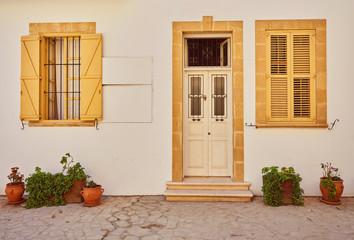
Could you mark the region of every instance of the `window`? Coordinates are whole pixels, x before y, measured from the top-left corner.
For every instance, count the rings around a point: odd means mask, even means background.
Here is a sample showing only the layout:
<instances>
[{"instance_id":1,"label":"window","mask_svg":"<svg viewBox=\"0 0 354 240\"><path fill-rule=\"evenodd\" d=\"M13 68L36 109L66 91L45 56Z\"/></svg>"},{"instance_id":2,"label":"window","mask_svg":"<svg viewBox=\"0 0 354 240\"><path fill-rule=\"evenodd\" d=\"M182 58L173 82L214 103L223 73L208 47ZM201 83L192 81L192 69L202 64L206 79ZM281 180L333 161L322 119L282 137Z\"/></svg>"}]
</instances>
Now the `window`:
<instances>
[{"instance_id":1,"label":"window","mask_svg":"<svg viewBox=\"0 0 354 240\"><path fill-rule=\"evenodd\" d=\"M44 64L46 75L46 82L45 96L47 108L46 119L51 120L80 120L80 71L81 67L80 48L80 37L72 37L63 37L45 38L46 52L46 63Z\"/></svg>"},{"instance_id":2,"label":"window","mask_svg":"<svg viewBox=\"0 0 354 240\"><path fill-rule=\"evenodd\" d=\"M202 38L197 36L191 36L187 35L185 39L185 67L230 67L230 39L229 37L205 38L207 37Z\"/></svg>"},{"instance_id":3,"label":"window","mask_svg":"<svg viewBox=\"0 0 354 240\"><path fill-rule=\"evenodd\" d=\"M256 21L256 123L257 127L327 127L326 77L326 20L267 20L265 21Z\"/></svg>"},{"instance_id":4,"label":"window","mask_svg":"<svg viewBox=\"0 0 354 240\"><path fill-rule=\"evenodd\" d=\"M315 49L314 42L315 31L267 31L266 36L266 116L268 122L314 122L316 114L314 105L315 101L315 65L314 67Z\"/></svg>"},{"instance_id":5,"label":"window","mask_svg":"<svg viewBox=\"0 0 354 240\"><path fill-rule=\"evenodd\" d=\"M83 33L72 33L59 32L57 33L44 33L34 34L27 36L22 36L21 41L21 111L20 118L27 121L41 123L81 123L87 121L102 120L102 38L101 34Z\"/></svg>"}]
</instances>

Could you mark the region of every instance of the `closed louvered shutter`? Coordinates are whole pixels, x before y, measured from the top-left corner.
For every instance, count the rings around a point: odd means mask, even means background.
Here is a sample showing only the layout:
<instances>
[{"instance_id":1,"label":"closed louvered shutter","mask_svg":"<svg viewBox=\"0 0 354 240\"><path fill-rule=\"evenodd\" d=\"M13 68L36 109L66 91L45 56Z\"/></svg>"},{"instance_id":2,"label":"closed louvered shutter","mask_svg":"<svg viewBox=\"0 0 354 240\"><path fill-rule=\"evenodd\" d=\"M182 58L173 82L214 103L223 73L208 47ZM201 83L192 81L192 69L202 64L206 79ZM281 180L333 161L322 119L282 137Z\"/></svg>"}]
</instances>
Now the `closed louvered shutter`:
<instances>
[{"instance_id":1,"label":"closed louvered shutter","mask_svg":"<svg viewBox=\"0 0 354 240\"><path fill-rule=\"evenodd\" d=\"M290 121L290 101L289 103L290 89L289 87L290 79L289 73L290 69L290 56L289 52L290 34L286 33L281 33L279 34L268 34L266 40L267 48L267 69L266 74L267 78L266 81L267 84L266 89L267 115L267 119L273 121Z\"/></svg>"},{"instance_id":2,"label":"closed louvered shutter","mask_svg":"<svg viewBox=\"0 0 354 240\"><path fill-rule=\"evenodd\" d=\"M314 59L314 33L310 31L296 32L292 34L292 51L293 69L292 73L293 95L293 115L294 121L315 121L315 112L314 107L315 101L314 97L315 95L314 86L315 88L314 80L315 82Z\"/></svg>"},{"instance_id":3,"label":"closed louvered shutter","mask_svg":"<svg viewBox=\"0 0 354 240\"><path fill-rule=\"evenodd\" d=\"M314 82L315 78L314 65L314 33L311 31L300 31L288 32L268 32L266 42L266 116L268 122L311 122L315 120L314 100Z\"/></svg>"}]
</instances>

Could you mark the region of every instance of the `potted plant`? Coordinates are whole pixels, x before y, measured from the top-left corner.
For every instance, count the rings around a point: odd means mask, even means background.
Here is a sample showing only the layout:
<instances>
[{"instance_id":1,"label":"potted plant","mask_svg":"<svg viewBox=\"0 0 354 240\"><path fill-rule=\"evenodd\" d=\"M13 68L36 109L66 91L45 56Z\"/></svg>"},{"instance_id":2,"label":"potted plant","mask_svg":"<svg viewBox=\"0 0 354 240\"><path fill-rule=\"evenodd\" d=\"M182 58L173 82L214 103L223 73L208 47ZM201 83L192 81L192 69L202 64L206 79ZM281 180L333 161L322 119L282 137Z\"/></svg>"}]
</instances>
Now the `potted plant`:
<instances>
[{"instance_id":1,"label":"potted plant","mask_svg":"<svg viewBox=\"0 0 354 240\"><path fill-rule=\"evenodd\" d=\"M26 180L26 190L28 194L27 202L25 208L38 208L44 206L54 206L65 205L66 203L63 198L63 194L69 191L72 184L71 180L61 172L53 174L48 172L42 172L40 167L35 167L35 173L31 174Z\"/></svg>"},{"instance_id":2,"label":"potted plant","mask_svg":"<svg viewBox=\"0 0 354 240\"><path fill-rule=\"evenodd\" d=\"M321 167L323 170L323 177L320 178L320 188L322 195L321 201L327 204L337 205L341 203L340 198L343 192L344 187L343 182L338 172L338 168L334 168L331 163L321 163Z\"/></svg>"},{"instance_id":3,"label":"potted plant","mask_svg":"<svg viewBox=\"0 0 354 240\"><path fill-rule=\"evenodd\" d=\"M292 204L300 206L304 205L304 200L302 196L304 192L300 185L302 179L298 173L296 173L293 167L285 168L287 167L282 167L280 172L278 169L278 166L274 166L270 167L265 167L262 169L263 179L263 183L262 190L264 194L264 200L265 204L272 206L276 206Z\"/></svg>"},{"instance_id":4,"label":"potted plant","mask_svg":"<svg viewBox=\"0 0 354 240\"><path fill-rule=\"evenodd\" d=\"M84 206L91 207L91 206L95 206L100 204L100 199L104 190L101 186L102 185L98 185L93 181L91 181L87 183L86 188L85 186L81 192L81 194L85 200Z\"/></svg>"},{"instance_id":5,"label":"potted plant","mask_svg":"<svg viewBox=\"0 0 354 240\"><path fill-rule=\"evenodd\" d=\"M75 164L71 166L71 164L73 164L74 160L70 153L66 153L62 158L61 162L59 163L63 164L63 167L62 172L65 173L66 171L66 175L71 182L72 184L69 192L63 194L64 200L68 203L79 203L83 202L83 199L80 193L80 192L86 184L86 180L89 176L85 174L84 169L79 162ZM70 161L67 160L69 159Z\"/></svg>"},{"instance_id":6,"label":"potted plant","mask_svg":"<svg viewBox=\"0 0 354 240\"><path fill-rule=\"evenodd\" d=\"M10 181L10 183L6 184L6 187L5 192L7 197L10 204L17 204L21 203L25 201L22 197L25 189L23 180L25 176L18 171L19 167L14 167L12 168L11 169L11 173L7 176Z\"/></svg>"}]
</instances>

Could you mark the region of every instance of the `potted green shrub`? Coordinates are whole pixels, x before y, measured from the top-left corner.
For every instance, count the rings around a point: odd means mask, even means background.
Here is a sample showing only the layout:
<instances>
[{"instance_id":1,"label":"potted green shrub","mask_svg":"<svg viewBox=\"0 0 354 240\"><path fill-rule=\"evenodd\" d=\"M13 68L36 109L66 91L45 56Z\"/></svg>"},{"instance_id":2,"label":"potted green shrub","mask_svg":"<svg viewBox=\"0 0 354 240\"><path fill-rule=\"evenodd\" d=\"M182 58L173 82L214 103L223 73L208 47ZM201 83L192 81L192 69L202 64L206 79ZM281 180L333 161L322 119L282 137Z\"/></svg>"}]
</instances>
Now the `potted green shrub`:
<instances>
[{"instance_id":1,"label":"potted green shrub","mask_svg":"<svg viewBox=\"0 0 354 240\"><path fill-rule=\"evenodd\" d=\"M264 200L265 204L272 206L276 206L292 204L300 206L304 205L304 200L302 196L304 192L300 185L302 179L298 173L296 173L294 167L285 168L287 167L282 167L280 172L278 169L278 166L274 166L270 167L265 167L262 169L263 179L263 183L262 190L264 194Z\"/></svg>"},{"instance_id":2,"label":"potted green shrub","mask_svg":"<svg viewBox=\"0 0 354 240\"><path fill-rule=\"evenodd\" d=\"M10 183L6 184L6 187L5 192L7 197L10 204L17 204L21 203L25 201L22 197L25 189L23 180L25 176L18 171L19 167L14 167L12 168L11 169L11 173L7 176L10 181Z\"/></svg>"},{"instance_id":3,"label":"potted green shrub","mask_svg":"<svg viewBox=\"0 0 354 240\"><path fill-rule=\"evenodd\" d=\"M27 201L26 208L31 208L36 207L65 205L67 202L72 203L74 202L79 203L83 201L80 192L86 183L86 180L89 176L85 174L84 169L79 162L73 165L73 157L68 153L62 157L61 162L63 166L62 172L53 174L48 172L42 172L41 168L37 167L35 169L35 173L31 174L26 180L26 191L29 193ZM65 194L69 193L69 195Z\"/></svg>"},{"instance_id":4,"label":"potted green shrub","mask_svg":"<svg viewBox=\"0 0 354 240\"><path fill-rule=\"evenodd\" d=\"M83 199L80 193L83 188L86 184L86 180L89 176L85 174L84 169L79 162L73 165L74 161L73 157L69 154L71 153L66 153L62 158L61 162L59 163L63 164L63 167L62 171L68 178L72 183L71 187L69 192L63 194L63 196L64 200L68 203L80 203L84 200Z\"/></svg>"},{"instance_id":5,"label":"potted green shrub","mask_svg":"<svg viewBox=\"0 0 354 240\"><path fill-rule=\"evenodd\" d=\"M105 190L101 187L102 186L97 184L93 181L91 181L87 183L86 188L85 186L81 192L81 194L85 200L84 206L90 207L95 206L100 204L100 199L104 191Z\"/></svg>"},{"instance_id":6,"label":"potted green shrub","mask_svg":"<svg viewBox=\"0 0 354 240\"><path fill-rule=\"evenodd\" d=\"M337 205L341 203L340 199L344 188L343 181L340 177L340 176L338 172L338 168L334 168L331 163L321 163L321 167L323 170L323 177L320 178L320 188L322 195L321 201L327 204Z\"/></svg>"}]
</instances>

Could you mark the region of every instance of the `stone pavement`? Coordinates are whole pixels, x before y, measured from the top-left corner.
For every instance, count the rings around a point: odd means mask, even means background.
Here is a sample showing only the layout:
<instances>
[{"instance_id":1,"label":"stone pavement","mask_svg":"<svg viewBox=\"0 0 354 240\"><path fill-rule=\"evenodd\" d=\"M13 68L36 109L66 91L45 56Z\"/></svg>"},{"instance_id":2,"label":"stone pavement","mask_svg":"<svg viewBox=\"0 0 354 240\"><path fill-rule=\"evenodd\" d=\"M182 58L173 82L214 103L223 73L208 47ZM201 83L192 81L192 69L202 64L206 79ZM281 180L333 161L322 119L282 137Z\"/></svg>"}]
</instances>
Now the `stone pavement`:
<instances>
[{"instance_id":1,"label":"stone pavement","mask_svg":"<svg viewBox=\"0 0 354 240\"><path fill-rule=\"evenodd\" d=\"M274 207L264 206L262 197L255 197L252 202L166 202L162 196L118 197L103 197L101 205L90 208L84 207L80 204L70 204L58 207L44 207L37 209L25 209L20 206L9 205L5 196L0 196L0 239L18 240L23 239L76 239L109 240L113 239L120 240L148 240L169 239L173 240L192 239L200 240L205 239L319 239L354 239L354 198L342 198L342 204L337 206L326 205L320 202L318 197L305 198L305 207L290 206Z\"/></svg>"}]
</instances>

